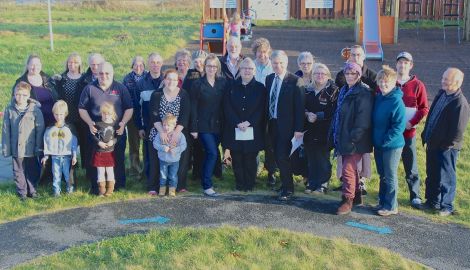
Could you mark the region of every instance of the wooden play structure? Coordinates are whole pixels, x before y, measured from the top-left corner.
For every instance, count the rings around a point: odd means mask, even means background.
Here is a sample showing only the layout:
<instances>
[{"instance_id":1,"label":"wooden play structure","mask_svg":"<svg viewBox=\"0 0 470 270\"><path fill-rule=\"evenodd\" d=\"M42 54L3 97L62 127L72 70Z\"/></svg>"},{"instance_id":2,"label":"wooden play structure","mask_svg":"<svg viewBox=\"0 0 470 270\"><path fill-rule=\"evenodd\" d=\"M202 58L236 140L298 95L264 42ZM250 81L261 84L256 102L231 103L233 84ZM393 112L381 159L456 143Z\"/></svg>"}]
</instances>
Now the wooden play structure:
<instances>
[{"instance_id":1,"label":"wooden play structure","mask_svg":"<svg viewBox=\"0 0 470 270\"><path fill-rule=\"evenodd\" d=\"M223 55L226 53L226 41L227 25L228 21L225 9L225 1L223 1L224 5L223 9L224 13L223 19L217 20L209 21L204 12L202 12L202 16L200 24L200 50L205 50L205 46L208 52ZM203 11L205 10L205 1L203 1Z\"/></svg>"}]
</instances>

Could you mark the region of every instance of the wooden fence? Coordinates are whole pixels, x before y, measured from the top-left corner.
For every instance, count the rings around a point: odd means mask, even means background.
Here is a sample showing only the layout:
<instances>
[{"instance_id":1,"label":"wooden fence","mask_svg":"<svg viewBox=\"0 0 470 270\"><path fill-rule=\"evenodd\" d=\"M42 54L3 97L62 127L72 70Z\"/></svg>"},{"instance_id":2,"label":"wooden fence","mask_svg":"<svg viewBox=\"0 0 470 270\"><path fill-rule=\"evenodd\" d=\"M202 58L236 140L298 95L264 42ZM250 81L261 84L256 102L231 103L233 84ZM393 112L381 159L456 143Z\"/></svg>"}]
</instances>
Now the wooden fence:
<instances>
[{"instance_id":1,"label":"wooden fence","mask_svg":"<svg viewBox=\"0 0 470 270\"><path fill-rule=\"evenodd\" d=\"M333 8L327 9L321 9L305 8L306 4L305 5L306 0L290 0L289 6L290 8L290 17L296 19L335 19L348 18L353 19L355 16L355 0L333 0ZM444 2L449 3L459 3L460 7L459 16L464 19L464 0L396 0L400 2L400 11L399 18L403 20L411 19L412 15L409 15L409 11L415 11L413 10L419 6L408 5L409 2L421 2L421 19L440 20L443 18L443 6ZM215 19L221 19L223 16L223 9L210 9L210 0L205 0L205 9L204 13L206 18ZM227 14L229 17L235 12L240 12L248 8L250 0L237 0L237 9L227 9ZM381 13L385 15L390 15L392 8L392 0L380 0ZM452 5L451 10L448 10L444 13L457 13L457 5ZM362 0L366 2L371 0Z\"/></svg>"}]
</instances>

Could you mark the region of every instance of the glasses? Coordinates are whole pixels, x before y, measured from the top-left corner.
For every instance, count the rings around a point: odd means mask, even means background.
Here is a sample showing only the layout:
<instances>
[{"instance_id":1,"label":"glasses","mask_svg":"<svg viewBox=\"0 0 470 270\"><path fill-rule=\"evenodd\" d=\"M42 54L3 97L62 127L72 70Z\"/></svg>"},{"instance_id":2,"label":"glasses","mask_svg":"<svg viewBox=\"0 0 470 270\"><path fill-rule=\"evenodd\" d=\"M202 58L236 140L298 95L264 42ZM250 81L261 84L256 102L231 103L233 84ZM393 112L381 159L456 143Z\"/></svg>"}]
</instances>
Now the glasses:
<instances>
[{"instance_id":1,"label":"glasses","mask_svg":"<svg viewBox=\"0 0 470 270\"><path fill-rule=\"evenodd\" d=\"M255 68L247 67L240 67L240 69L245 70L253 71L254 69Z\"/></svg>"},{"instance_id":2,"label":"glasses","mask_svg":"<svg viewBox=\"0 0 470 270\"><path fill-rule=\"evenodd\" d=\"M215 65L206 65L206 68L212 69L216 69L219 68Z\"/></svg>"},{"instance_id":3,"label":"glasses","mask_svg":"<svg viewBox=\"0 0 470 270\"><path fill-rule=\"evenodd\" d=\"M178 79L168 79L168 78L165 80L177 82L180 80Z\"/></svg>"},{"instance_id":4,"label":"glasses","mask_svg":"<svg viewBox=\"0 0 470 270\"><path fill-rule=\"evenodd\" d=\"M315 72L314 75L317 76L328 76L326 75L328 74L324 73Z\"/></svg>"},{"instance_id":5,"label":"glasses","mask_svg":"<svg viewBox=\"0 0 470 270\"><path fill-rule=\"evenodd\" d=\"M311 62L301 62L300 65L303 66L309 66L314 64Z\"/></svg>"},{"instance_id":6,"label":"glasses","mask_svg":"<svg viewBox=\"0 0 470 270\"><path fill-rule=\"evenodd\" d=\"M346 76L357 76L358 74L359 73L354 73L348 72L343 74Z\"/></svg>"}]
</instances>

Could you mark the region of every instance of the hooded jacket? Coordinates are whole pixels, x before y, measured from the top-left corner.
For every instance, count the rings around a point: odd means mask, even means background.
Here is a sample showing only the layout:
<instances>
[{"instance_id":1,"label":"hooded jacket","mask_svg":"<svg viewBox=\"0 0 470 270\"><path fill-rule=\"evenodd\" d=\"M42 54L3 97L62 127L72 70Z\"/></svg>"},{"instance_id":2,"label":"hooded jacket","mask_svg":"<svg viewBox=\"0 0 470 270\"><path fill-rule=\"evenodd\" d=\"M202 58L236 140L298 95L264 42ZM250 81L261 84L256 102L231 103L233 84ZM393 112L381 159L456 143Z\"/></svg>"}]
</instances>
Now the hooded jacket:
<instances>
[{"instance_id":1,"label":"hooded jacket","mask_svg":"<svg viewBox=\"0 0 470 270\"><path fill-rule=\"evenodd\" d=\"M43 150L43 136L45 127L44 120L37 101L30 99L23 115L17 108L14 101L7 107L4 113L4 119L2 133L2 147L3 155L6 157L12 156L16 158L30 157L39 156Z\"/></svg>"}]
</instances>

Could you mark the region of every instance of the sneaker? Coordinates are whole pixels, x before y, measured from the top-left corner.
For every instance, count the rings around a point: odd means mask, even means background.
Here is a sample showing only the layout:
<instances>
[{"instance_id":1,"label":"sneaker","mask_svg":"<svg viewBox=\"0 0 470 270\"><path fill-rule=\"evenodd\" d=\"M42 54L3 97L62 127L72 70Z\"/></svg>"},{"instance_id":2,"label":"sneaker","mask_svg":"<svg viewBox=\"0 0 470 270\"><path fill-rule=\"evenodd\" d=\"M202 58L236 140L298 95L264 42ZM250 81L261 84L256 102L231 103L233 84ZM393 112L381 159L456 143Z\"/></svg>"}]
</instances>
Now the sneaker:
<instances>
[{"instance_id":1,"label":"sneaker","mask_svg":"<svg viewBox=\"0 0 470 270\"><path fill-rule=\"evenodd\" d=\"M218 192L217 194L213 189L214 188L211 188L204 190L203 194L210 197L216 197L218 196Z\"/></svg>"},{"instance_id":2,"label":"sneaker","mask_svg":"<svg viewBox=\"0 0 470 270\"><path fill-rule=\"evenodd\" d=\"M422 209L422 202L420 198L414 198L413 200L412 198L411 205L412 207L416 209Z\"/></svg>"},{"instance_id":3,"label":"sneaker","mask_svg":"<svg viewBox=\"0 0 470 270\"><path fill-rule=\"evenodd\" d=\"M314 191L312 189L308 188L306 189L305 189L304 193L306 194L310 194Z\"/></svg>"},{"instance_id":4,"label":"sneaker","mask_svg":"<svg viewBox=\"0 0 470 270\"><path fill-rule=\"evenodd\" d=\"M377 214L380 216L389 216L398 214L398 210L397 209L391 210L381 209L377 211Z\"/></svg>"},{"instance_id":5,"label":"sneaker","mask_svg":"<svg viewBox=\"0 0 470 270\"><path fill-rule=\"evenodd\" d=\"M313 193L318 194L326 194L326 188L322 187L319 188L313 191Z\"/></svg>"},{"instance_id":6,"label":"sneaker","mask_svg":"<svg viewBox=\"0 0 470 270\"><path fill-rule=\"evenodd\" d=\"M453 212L449 210L442 210L439 212L439 216L443 217L447 217L448 216L453 215Z\"/></svg>"},{"instance_id":7,"label":"sneaker","mask_svg":"<svg viewBox=\"0 0 470 270\"><path fill-rule=\"evenodd\" d=\"M383 205L379 204L376 205L372 207L373 211L377 211L383 209Z\"/></svg>"},{"instance_id":8,"label":"sneaker","mask_svg":"<svg viewBox=\"0 0 470 270\"><path fill-rule=\"evenodd\" d=\"M156 196L157 194L158 193L154 190L152 190L148 192L148 195L152 196Z\"/></svg>"},{"instance_id":9,"label":"sneaker","mask_svg":"<svg viewBox=\"0 0 470 270\"><path fill-rule=\"evenodd\" d=\"M36 193L34 193L29 196L29 197L33 199L36 199L40 196Z\"/></svg>"}]
</instances>

